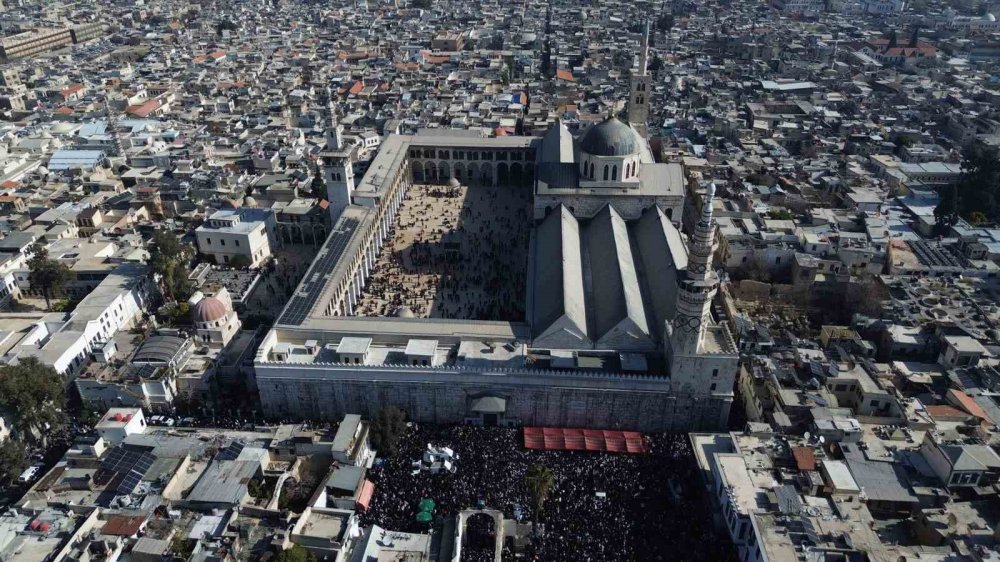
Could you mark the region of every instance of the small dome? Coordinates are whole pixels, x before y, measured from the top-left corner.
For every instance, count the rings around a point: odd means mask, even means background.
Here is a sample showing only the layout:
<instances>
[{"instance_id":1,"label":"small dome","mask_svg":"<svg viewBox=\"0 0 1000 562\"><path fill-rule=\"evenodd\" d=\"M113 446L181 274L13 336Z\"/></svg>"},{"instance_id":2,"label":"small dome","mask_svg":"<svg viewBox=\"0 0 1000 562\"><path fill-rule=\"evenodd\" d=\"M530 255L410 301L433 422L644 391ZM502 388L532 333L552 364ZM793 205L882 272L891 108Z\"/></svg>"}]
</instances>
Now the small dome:
<instances>
[{"instance_id":1,"label":"small dome","mask_svg":"<svg viewBox=\"0 0 1000 562\"><path fill-rule=\"evenodd\" d=\"M625 156L637 154L639 150L636 134L630 126L612 116L600 123L590 128L583 136L580 143L581 150L595 156Z\"/></svg>"},{"instance_id":2,"label":"small dome","mask_svg":"<svg viewBox=\"0 0 1000 562\"><path fill-rule=\"evenodd\" d=\"M988 22L995 22L998 20L997 19L995 15L991 13L988 13L983 16L984 20Z\"/></svg>"},{"instance_id":3,"label":"small dome","mask_svg":"<svg viewBox=\"0 0 1000 562\"><path fill-rule=\"evenodd\" d=\"M395 311L395 316L401 318L413 318L416 316L408 306L404 305L399 307Z\"/></svg>"},{"instance_id":4,"label":"small dome","mask_svg":"<svg viewBox=\"0 0 1000 562\"><path fill-rule=\"evenodd\" d=\"M249 207L254 208L258 205L257 204L256 200L251 196L246 196L243 201L243 206L245 207Z\"/></svg>"},{"instance_id":5,"label":"small dome","mask_svg":"<svg viewBox=\"0 0 1000 562\"><path fill-rule=\"evenodd\" d=\"M448 185L451 187L460 187L461 184L459 180L454 177L450 177L448 181Z\"/></svg>"},{"instance_id":6,"label":"small dome","mask_svg":"<svg viewBox=\"0 0 1000 562\"><path fill-rule=\"evenodd\" d=\"M203 323L212 322L224 318L228 313L227 308L223 302L215 297L207 297L198 302L192 310L193 319L195 323Z\"/></svg>"}]
</instances>

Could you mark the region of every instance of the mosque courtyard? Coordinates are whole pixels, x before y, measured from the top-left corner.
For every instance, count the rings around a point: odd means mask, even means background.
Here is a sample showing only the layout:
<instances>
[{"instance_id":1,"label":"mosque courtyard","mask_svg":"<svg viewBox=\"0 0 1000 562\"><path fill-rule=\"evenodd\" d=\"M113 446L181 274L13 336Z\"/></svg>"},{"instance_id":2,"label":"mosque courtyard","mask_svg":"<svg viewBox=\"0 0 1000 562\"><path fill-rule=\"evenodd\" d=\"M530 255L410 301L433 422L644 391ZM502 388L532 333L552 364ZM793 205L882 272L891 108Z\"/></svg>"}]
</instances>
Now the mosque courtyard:
<instances>
[{"instance_id":1,"label":"mosque courtyard","mask_svg":"<svg viewBox=\"0 0 1000 562\"><path fill-rule=\"evenodd\" d=\"M531 227L531 194L526 187L465 186L453 180L450 185L417 184L410 187L401 206L389 239L381 249L355 313L362 316L404 316L474 320L523 321L529 240Z\"/></svg>"}]
</instances>

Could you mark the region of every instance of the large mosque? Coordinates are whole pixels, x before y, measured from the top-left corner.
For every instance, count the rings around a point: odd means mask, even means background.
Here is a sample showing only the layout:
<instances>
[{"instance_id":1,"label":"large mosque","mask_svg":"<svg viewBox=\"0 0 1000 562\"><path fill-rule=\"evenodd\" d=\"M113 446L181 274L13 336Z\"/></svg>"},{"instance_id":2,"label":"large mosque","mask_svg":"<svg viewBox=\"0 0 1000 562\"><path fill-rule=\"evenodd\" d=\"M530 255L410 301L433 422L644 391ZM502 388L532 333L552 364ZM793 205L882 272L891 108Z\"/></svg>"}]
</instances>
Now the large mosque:
<instances>
[{"instance_id":1,"label":"large mosque","mask_svg":"<svg viewBox=\"0 0 1000 562\"><path fill-rule=\"evenodd\" d=\"M727 327L715 321L710 310L720 282L711 266L713 249L712 188L695 231L688 239L678 231L685 193L681 165L655 163L645 136L648 84L645 38L638 72L633 74L627 118L609 116L576 136L559 121L542 137L481 138L460 133L389 136L361 180L355 184L349 156L331 108L327 149L322 155L334 229L258 351L255 366L263 407L272 416L337 419L347 412L373 416L385 405L399 406L416 421L673 431L720 429L726 427L739 356ZM489 299L492 293L520 306L485 306L469 299ZM499 275L502 282L476 288Z\"/></svg>"}]
</instances>

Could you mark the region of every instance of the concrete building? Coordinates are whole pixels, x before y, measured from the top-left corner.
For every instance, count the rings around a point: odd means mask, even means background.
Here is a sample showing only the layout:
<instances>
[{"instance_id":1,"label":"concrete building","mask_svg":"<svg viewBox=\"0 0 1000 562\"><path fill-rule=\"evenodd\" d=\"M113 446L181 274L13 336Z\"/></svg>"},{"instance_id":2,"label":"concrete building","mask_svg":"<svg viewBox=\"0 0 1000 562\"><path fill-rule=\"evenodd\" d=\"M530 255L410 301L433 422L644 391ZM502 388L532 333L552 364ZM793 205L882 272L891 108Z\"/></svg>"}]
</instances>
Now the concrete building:
<instances>
[{"instance_id":1,"label":"concrete building","mask_svg":"<svg viewBox=\"0 0 1000 562\"><path fill-rule=\"evenodd\" d=\"M276 220L273 212L267 209L241 208L232 210L220 210L211 215L204 225L197 228L195 232L199 253L213 258L217 264L223 265L228 264L238 256L244 258L252 268L259 267L272 256L272 246L276 244L275 229Z\"/></svg>"},{"instance_id":2,"label":"concrete building","mask_svg":"<svg viewBox=\"0 0 1000 562\"><path fill-rule=\"evenodd\" d=\"M0 60L5 61L30 58L40 54L66 47L73 42L70 28L40 28L0 39Z\"/></svg>"}]
</instances>

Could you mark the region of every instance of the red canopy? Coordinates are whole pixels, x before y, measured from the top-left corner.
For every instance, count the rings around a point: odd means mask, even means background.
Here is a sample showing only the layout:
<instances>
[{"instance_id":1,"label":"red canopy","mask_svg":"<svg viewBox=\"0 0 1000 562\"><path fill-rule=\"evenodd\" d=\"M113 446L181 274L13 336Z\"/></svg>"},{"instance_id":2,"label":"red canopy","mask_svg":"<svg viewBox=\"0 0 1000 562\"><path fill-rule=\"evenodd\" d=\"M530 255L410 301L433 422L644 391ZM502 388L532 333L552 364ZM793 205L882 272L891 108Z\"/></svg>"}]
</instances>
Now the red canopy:
<instances>
[{"instance_id":1,"label":"red canopy","mask_svg":"<svg viewBox=\"0 0 1000 562\"><path fill-rule=\"evenodd\" d=\"M356 501L356 508L363 511L367 510L374 492L374 484L370 481L365 479L361 491Z\"/></svg>"},{"instance_id":2,"label":"red canopy","mask_svg":"<svg viewBox=\"0 0 1000 562\"><path fill-rule=\"evenodd\" d=\"M637 432L613 430L596 430L588 429L524 427L524 439L525 447L529 449L607 452L640 454L649 452L648 446L642 434Z\"/></svg>"}]
</instances>

